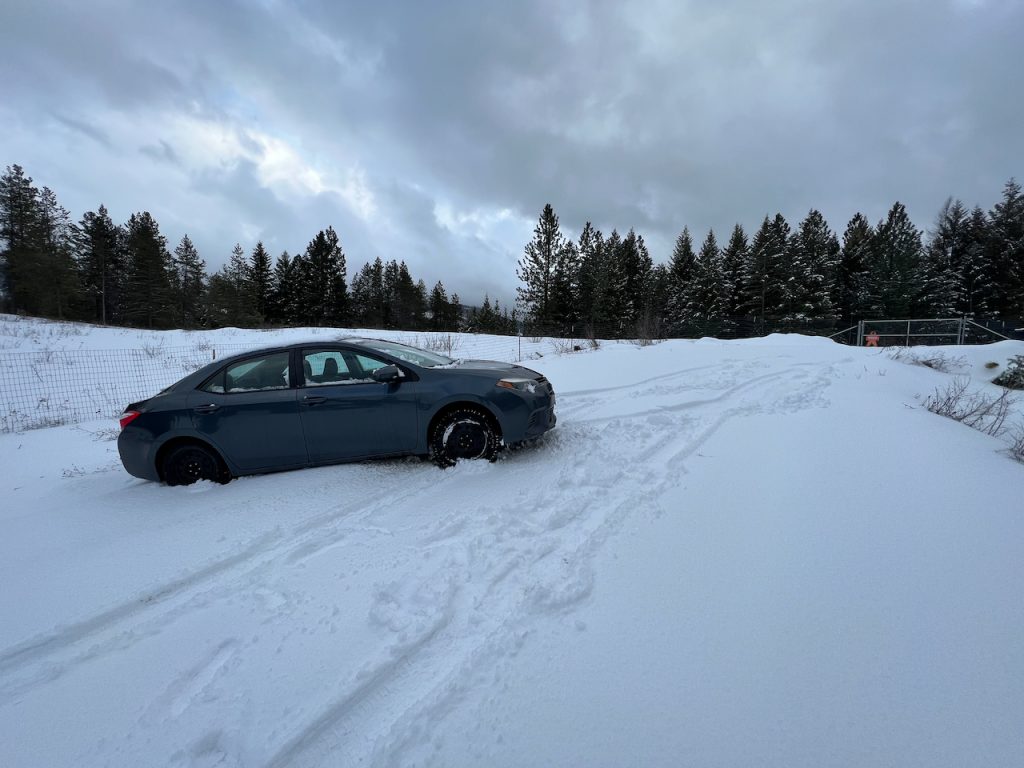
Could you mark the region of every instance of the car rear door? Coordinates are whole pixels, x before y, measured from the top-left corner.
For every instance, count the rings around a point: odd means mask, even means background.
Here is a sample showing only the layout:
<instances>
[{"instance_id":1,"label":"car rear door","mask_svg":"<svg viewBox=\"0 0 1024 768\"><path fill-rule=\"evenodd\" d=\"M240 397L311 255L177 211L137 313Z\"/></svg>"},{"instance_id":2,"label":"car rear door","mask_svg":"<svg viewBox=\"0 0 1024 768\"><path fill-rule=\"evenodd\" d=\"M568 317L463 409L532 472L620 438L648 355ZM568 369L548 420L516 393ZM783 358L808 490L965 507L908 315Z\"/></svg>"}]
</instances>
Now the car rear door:
<instances>
[{"instance_id":1,"label":"car rear door","mask_svg":"<svg viewBox=\"0 0 1024 768\"><path fill-rule=\"evenodd\" d=\"M381 383L370 378L372 371L389 363L373 356L347 348L326 346L303 349L301 367L304 373L298 392L298 401L309 460L314 463L324 463L375 456L409 452L415 448L417 431L416 382L408 378L398 383Z\"/></svg>"},{"instance_id":2,"label":"car rear door","mask_svg":"<svg viewBox=\"0 0 1024 768\"><path fill-rule=\"evenodd\" d=\"M231 363L192 394L188 400L194 427L225 455L228 460L243 471L262 471L291 468L307 465L308 459L297 400L298 389L292 386L290 371L290 352L283 351L254 357Z\"/></svg>"}]
</instances>

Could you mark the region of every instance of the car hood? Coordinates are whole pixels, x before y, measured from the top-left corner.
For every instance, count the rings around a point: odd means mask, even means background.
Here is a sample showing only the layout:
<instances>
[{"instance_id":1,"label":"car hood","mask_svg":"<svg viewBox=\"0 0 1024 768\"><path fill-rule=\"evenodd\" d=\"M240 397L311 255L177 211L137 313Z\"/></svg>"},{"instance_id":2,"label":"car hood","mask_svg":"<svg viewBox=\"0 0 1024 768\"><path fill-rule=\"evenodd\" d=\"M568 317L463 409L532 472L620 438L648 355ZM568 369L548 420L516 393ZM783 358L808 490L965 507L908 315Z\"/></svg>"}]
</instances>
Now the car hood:
<instances>
[{"instance_id":1,"label":"car hood","mask_svg":"<svg viewBox=\"0 0 1024 768\"><path fill-rule=\"evenodd\" d=\"M516 376L532 378L538 378L540 374L527 368L511 363L486 360L459 360L452 364L438 367L459 370L492 371L498 373L508 373Z\"/></svg>"}]
</instances>

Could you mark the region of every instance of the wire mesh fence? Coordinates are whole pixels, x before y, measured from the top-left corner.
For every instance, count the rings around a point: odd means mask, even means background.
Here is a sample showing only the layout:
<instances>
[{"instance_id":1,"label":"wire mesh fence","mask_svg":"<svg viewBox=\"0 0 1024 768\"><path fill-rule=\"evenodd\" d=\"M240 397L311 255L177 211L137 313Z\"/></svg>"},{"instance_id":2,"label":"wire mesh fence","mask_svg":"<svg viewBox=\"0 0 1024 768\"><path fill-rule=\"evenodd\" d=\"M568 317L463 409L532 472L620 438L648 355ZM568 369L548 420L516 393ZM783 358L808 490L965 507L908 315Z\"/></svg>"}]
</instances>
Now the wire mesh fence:
<instances>
[{"instance_id":1,"label":"wire mesh fence","mask_svg":"<svg viewBox=\"0 0 1024 768\"><path fill-rule=\"evenodd\" d=\"M220 344L204 341L192 346L172 347L153 345L130 348L85 351L49 349L27 352L0 351L0 433L115 417L131 402L147 398L211 361L268 344L265 336L261 342ZM344 334L386 338L455 357L529 363L549 355L582 351L606 344L621 343L645 345L670 336L693 338L705 336L727 339L776 332L789 332L830 336L837 341L850 344L865 343L859 326L843 329L838 322L786 322L746 318L730 318L699 323L670 334L657 327L648 326L625 329L618 325L596 326L581 325L563 329L530 329L516 336L427 331L353 331ZM967 320L960 336L961 344L997 340L984 337L987 329ZM933 330L923 327L895 334L920 344L919 335ZM931 343L958 343L953 337L936 340ZM313 329L338 334L335 329Z\"/></svg>"},{"instance_id":2,"label":"wire mesh fence","mask_svg":"<svg viewBox=\"0 0 1024 768\"><path fill-rule=\"evenodd\" d=\"M79 422L91 419L116 417L128 403L148 397L218 357L247 349L252 345L219 345L206 347L171 347L75 351L45 350L29 352L3 353L0 359L0 433Z\"/></svg>"},{"instance_id":3,"label":"wire mesh fence","mask_svg":"<svg viewBox=\"0 0 1024 768\"><path fill-rule=\"evenodd\" d=\"M43 350L27 352L0 352L0 433L76 423L93 419L116 418L129 403L147 398L214 360L267 345L263 343L202 345L186 347L153 346L137 348L98 350ZM398 332L379 331L373 335L429 349L457 358L482 358L510 362L538 359L550 354L572 350L572 340L541 337L492 336L462 333Z\"/></svg>"}]
</instances>

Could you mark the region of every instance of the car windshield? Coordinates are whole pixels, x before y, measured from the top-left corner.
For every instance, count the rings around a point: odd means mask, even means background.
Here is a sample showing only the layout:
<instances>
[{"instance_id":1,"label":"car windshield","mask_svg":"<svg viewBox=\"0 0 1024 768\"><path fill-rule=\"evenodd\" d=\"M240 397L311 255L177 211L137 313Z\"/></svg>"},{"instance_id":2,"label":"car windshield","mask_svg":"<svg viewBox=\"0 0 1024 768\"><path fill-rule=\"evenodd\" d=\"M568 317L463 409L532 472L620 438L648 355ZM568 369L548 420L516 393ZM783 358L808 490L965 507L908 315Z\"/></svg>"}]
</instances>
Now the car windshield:
<instances>
[{"instance_id":1,"label":"car windshield","mask_svg":"<svg viewBox=\"0 0 1024 768\"><path fill-rule=\"evenodd\" d=\"M361 345L373 350L385 353L400 360L422 367L430 368L440 366L450 365L456 361L443 355L403 344L387 341L371 339L360 340Z\"/></svg>"}]
</instances>

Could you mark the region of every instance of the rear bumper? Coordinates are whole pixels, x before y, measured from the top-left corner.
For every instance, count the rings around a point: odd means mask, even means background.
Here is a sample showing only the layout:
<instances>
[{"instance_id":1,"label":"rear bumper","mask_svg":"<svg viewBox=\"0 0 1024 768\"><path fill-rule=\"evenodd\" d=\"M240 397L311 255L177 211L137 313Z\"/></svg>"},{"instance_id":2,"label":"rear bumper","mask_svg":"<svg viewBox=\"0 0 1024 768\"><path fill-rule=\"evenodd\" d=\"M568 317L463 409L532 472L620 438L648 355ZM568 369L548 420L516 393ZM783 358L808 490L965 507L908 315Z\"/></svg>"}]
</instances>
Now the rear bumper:
<instances>
[{"instance_id":1,"label":"rear bumper","mask_svg":"<svg viewBox=\"0 0 1024 768\"><path fill-rule=\"evenodd\" d=\"M122 430L117 440L119 456L126 471L137 478L159 482L160 478L154 462L151 458L151 453L153 448L152 437L148 432L129 426Z\"/></svg>"}]
</instances>

